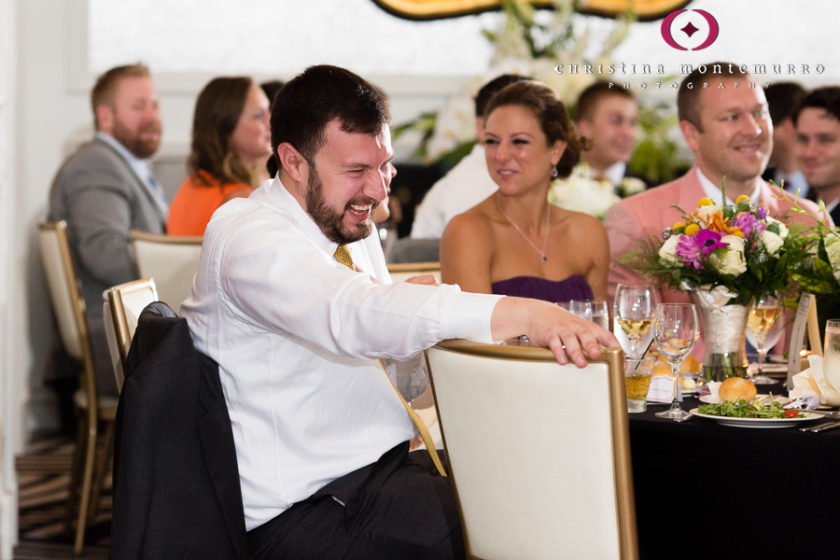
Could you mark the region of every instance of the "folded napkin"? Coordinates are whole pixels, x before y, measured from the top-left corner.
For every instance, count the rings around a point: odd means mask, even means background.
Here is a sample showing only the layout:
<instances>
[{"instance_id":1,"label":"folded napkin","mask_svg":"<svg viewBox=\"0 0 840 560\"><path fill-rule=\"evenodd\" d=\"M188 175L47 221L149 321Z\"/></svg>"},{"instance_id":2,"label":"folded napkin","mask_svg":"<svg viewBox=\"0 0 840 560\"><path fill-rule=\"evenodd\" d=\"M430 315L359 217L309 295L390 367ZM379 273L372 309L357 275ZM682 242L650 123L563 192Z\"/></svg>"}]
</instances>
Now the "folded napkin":
<instances>
[{"instance_id":1,"label":"folded napkin","mask_svg":"<svg viewBox=\"0 0 840 560\"><path fill-rule=\"evenodd\" d=\"M824 374L823 365L823 357L815 355L808 355L808 361L810 367L793 376L793 388L789 395L791 399L807 399L814 396L818 397L821 403L832 406L840 406L840 391L832 385Z\"/></svg>"}]
</instances>

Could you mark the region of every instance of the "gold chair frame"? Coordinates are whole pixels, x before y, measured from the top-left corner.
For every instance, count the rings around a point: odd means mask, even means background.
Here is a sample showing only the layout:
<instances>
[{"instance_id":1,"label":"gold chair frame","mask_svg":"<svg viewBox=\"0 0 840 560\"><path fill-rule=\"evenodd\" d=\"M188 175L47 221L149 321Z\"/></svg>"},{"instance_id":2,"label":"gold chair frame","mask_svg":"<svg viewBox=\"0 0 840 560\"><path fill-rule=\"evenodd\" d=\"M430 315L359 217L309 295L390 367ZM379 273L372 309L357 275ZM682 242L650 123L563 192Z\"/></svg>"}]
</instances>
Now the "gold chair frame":
<instances>
[{"instance_id":1,"label":"gold chair frame","mask_svg":"<svg viewBox=\"0 0 840 560\"><path fill-rule=\"evenodd\" d=\"M114 341L110 340L109 333L109 346L116 344L116 356L112 353L112 357L118 390L121 391L124 379L124 369L136 325L130 325L126 311L126 305L125 300L134 294L148 292L149 296L144 302L143 308L147 304L158 300L155 281L151 278L146 278L125 283L109 288L104 295L107 302L104 308L109 316L104 317L106 321L112 321ZM142 309L137 310L137 317Z\"/></svg>"},{"instance_id":2,"label":"gold chair frame","mask_svg":"<svg viewBox=\"0 0 840 560\"><path fill-rule=\"evenodd\" d=\"M67 225L65 221L43 223L39 225L39 239L52 302L63 343L69 355L81 365L80 388L74 396L74 402L82 412L79 417L79 432L73 460L66 524L71 531L74 516L76 524L73 548L74 555L81 554L84 544L84 537L89 518L94 517L98 508L99 496L112 441L117 402L113 397L98 395L89 335L84 315L85 303L80 293L67 235ZM104 432L100 435L100 422L104 424Z\"/></svg>"}]
</instances>

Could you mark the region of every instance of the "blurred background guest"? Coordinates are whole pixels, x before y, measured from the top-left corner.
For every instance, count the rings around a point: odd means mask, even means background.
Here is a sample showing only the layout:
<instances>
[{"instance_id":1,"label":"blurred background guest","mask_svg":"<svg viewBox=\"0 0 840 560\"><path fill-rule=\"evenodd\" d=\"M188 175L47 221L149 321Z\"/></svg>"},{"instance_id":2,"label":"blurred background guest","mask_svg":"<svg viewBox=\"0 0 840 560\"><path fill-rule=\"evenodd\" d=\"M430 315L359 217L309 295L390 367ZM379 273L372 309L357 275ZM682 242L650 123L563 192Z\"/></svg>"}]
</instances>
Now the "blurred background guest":
<instances>
[{"instance_id":1,"label":"blurred background guest","mask_svg":"<svg viewBox=\"0 0 840 560\"><path fill-rule=\"evenodd\" d=\"M585 89L578 98L575 113L575 121L579 135L588 140L589 146L581 155L582 162L587 164L592 178L607 180L618 190L627 172L627 163L630 159L636 146L639 134L638 104L636 99L630 91L620 86L607 82L596 82Z\"/></svg>"},{"instance_id":2,"label":"blurred background guest","mask_svg":"<svg viewBox=\"0 0 840 560\"><path fill-rule=\"evenodd\" d=\"M776 82L764 89L771 120L773 124L773 146L768 166L762 176L765 181L772 181L777 185L784 185L784 190L796 194L800 197L815 200L813 193L809 194L809 185L799 166L796 151L796 133L793 117L806 93L805 89L796 82Z\"/></svg>"},{"instance_id":3,"label":"blurred background guest","mask_svg":"<svg viewBox=\"0 0 840 560\"><path fill-rule=\"evenodd\" d=\"M549 87L535 81L520 81L507 86L492 97L485 110L483 142L489 174L499 188L482 202L450 221L441 240L441 274L443 283L456 283L465 291L532 297L552 302L606 297L609 251L606 232L601 223L591 216L557 207L547 202L547 192L553 178L567 176L580 158L581 143L561 101Z\"/></svg>"},{"instance_id":4,"label":"blurred background guest","mask_svg":"<svg viewBox=\"0 0 840 560\"><path fill-rule=\"evenodd\" d=\"M804 97L794 117L796 136L796 151L802 171L816 198L824 203L826 210L835 224L840 223L840 86L828 86L815 89Z\"/></svg>"},{"instance_id":5,"label":"blurred background guest","mask_svg":"<svg viewBox=\"0 0 840 560\"><path fill-rule=\"evenodd\" d=\"M204 87L197 98L193 122L191 152L188 161L189 175L181 186L170 207L167 231L170 235L202 236L207 223L215 210L226 201L236 197L248 196L253 189L269 177L265 162L270 155L269 102L262 88L249 77L220 77L212 80Z\"/></svg>"},{"instance_id":6,"label":"blurred background guest","mask_svg":"<svg viewBox=\"0 0 840 560\"><path fill-rule=\"evenodd\" d=\"M92 140L83 144L63 162L54 179L49 196L49 221L67 221L69 241L85 304L85 317L90 337L98 390L104 394L116 394L117 390L106 339L102 311L102 292L111 286L136 279L136 269L130 245L130 229L162 234L167 214L167 202L162 188L155 178L148 160L158 150L162 133L162 122L157 91L146 66L139 63L111 68L98 78L90 94L96 132Z\"/></svg>"}]
</instances>

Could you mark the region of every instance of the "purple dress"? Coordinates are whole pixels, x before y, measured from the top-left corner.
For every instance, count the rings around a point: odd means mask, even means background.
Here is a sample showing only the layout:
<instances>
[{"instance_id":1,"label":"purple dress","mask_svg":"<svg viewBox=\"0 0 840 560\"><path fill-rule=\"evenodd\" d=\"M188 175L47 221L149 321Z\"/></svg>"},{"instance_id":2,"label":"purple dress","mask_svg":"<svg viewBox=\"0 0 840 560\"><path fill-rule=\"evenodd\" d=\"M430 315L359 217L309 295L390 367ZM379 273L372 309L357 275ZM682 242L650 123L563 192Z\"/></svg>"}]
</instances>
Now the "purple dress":
<instances>
[{"instance_id":1,"label":"purple dress","mask_svg":"<svg viewBox=\"0 0 840 560\"><path fill-rule=\"evenodd\" d=\"M514 277L493 283L491 287L493 294L539 299L554 303L572 300L593 300L593 294L589 284L583 276L575 274L561 281L554 281L532 276L522 276Z\"/></svg>"}]
</instances>

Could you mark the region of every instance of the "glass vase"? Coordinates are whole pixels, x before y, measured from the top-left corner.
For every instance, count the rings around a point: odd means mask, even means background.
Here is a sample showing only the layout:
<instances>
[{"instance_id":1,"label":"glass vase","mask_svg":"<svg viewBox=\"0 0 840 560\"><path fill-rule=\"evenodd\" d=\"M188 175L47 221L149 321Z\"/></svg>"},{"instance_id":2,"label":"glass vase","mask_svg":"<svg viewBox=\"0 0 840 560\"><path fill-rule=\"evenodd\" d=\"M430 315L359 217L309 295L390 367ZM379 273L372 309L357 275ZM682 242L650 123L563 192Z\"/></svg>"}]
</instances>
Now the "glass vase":
<instances>
[{"instance_id":1,"label":"glass vase","mask_svg":"<svg viewBox=\"0 0 840 560\"><path fill-rule=\"evenodd\" d=\"M691 294L700 314L703 330L704 353L703 368L703 376L706 381L721 381L730 377L744 377L746 373L744 350L745 346L745 335L750 306L728 303L737 296L723 286L712 289L698 288L693 289Z\"/></svg>"}]
</instances>

